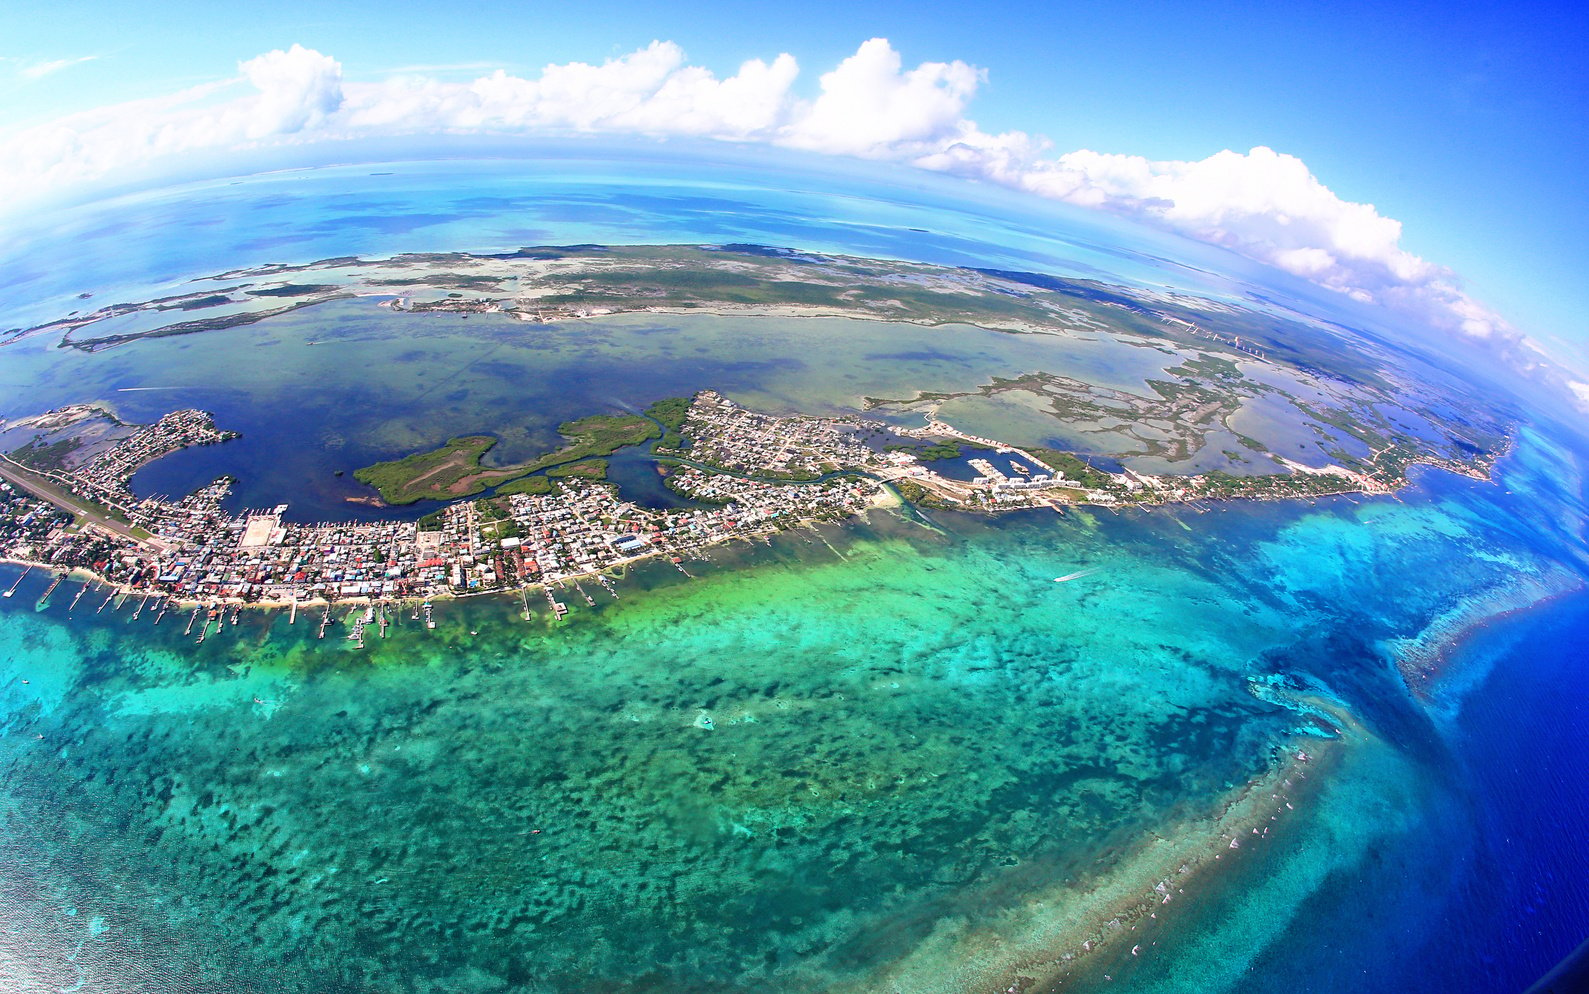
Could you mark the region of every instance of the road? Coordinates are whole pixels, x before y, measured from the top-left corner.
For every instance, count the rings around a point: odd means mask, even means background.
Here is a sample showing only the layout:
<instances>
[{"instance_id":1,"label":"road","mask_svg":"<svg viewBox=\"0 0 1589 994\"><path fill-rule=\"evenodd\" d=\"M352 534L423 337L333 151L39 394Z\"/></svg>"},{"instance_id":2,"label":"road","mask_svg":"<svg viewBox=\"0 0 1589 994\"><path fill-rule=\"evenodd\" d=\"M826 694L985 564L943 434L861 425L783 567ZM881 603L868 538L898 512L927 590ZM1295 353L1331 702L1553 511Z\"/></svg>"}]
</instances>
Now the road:
<instances>
[{"instance_id":1,"label":"road","mask_svg":"<svg viewBox=\"0 0 1589 994\"><path fill-rule=\"evenodd\" d=\"M131 526L88 507L73 495L29 473L23 472L8 460L0 459L0 478L100 528L143 545L150 545L147 539Z\"/></svg>"}]
</instances>

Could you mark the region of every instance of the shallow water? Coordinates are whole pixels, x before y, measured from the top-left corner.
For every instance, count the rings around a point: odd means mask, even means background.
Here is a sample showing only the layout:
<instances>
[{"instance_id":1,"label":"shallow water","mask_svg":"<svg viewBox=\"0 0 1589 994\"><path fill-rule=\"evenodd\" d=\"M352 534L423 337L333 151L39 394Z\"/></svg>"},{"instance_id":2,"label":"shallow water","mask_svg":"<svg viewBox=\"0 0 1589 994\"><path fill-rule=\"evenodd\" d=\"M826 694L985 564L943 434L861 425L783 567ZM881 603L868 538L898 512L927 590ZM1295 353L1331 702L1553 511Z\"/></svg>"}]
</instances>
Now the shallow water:
<instances>
[{"instance_id":1,"label":"shallow water","mask_svg":"<svg viewBox=\"0 0 1589 994\"><path fill-rule=\"evenodd\" d=\"M1589 931L1582 695L1583 594L1487 623L1587 576L1582 444L1527 429L1495 485L1424 471L1401 499L1023 513L999 519L877 512L861 523L713 550L714 563L644 565L558 627L512 598L442 602L433 633L409 619L365 650L260 613L195 646L178 615L129 622L136 601L97 616L92 593L69 618L73 580L36 611L47 577L35 571L0 608L0 988L23 991L945 991L963 977L1022 976L1007 960L1075 954L1084 935L1112 938L1076 968L1067 989L1184 992L1516 992ZM108 398L136 420L188 403L215 409L243 440L162 460L139 476L139 489L174 491L234 471L241 505L292 501L297 518L356 517L344 469L490 426L506 459L548 445L559 420L712 385L767 410L846 410L865 396L975 386L1052 360L1053 341L872 323L627 319L538 327L435 315L407 325L359 300L254 326L82 356L36 338L0 354L0 414ZM773 191L761 169L704 174L670 162L647 174L567 159L537 163L402 163L374 182L353 166L211 184L133 201L110 219L82 211L0 259L8 328L109 299L147 299L224 265L562 242L750 242L1072 274L1241 295L1217 250L945 201L934 191L797 182ZM1320 755L1322 775L1289 791L1238 853L1206 838L1222 808L1298 748ZM1155 867L1197 861L1185 894L1152 918L1112 927L1111 894L1157 901ZM1029 403L956 401L985 433L1041 434ZM1127 386L1173 358L1137 350L1106 370ZM1406 681L1397 659L1444 656L1444 677ZM638 491L656 482L620 457L613 470Z\"/></svg>"},{"instance_id":2,"label":"shallow water","mask_svg":"<svg viewBox=\"0 0 1589 994\"><path fill-rule=\"evenodd\" d=\"M407 619L362 654L281 616L255 616L194 647L172 615L158 628L117 615L65 617L67 597L35 614L42 577L31 577L5 606L3 771L9 931L24 938L26 976L68 986L80 970L101 990L130 972L211 990L572 989L808 989L861 985L950 920L976 921L1057 886L1086 915L1086 880L1124 865L1157 827L1180 823L1318 732L1318 723L1255 686L1270 680L1322 698L1354 723L1337 777L1246 871L1218 875L1132 966L1142 990L1255 989L1240 963L1278 970L1284 951L1351 907L1368 879L1394 879L1390 912L1454 899L1441 866L1484 843L1484 800L1453 753L1463 742L1409 696L1378 644L1411 634L1454 601L1547 563L1509 531L1497 488L1442 476L1414 500L1229 506L1213 512L1028 513L995 522L946 515L947 534L880 511L863 524L723 550L694 582L662 564L635 572L611 599L555 628L511 598L444 603L434 633ZM1341 971L1316 943L1300 959L1326 979ZM1470 916L1449 926L1484 934L1495 920ZM1410 949L1432 940L1426 928L1402 937Z\"/></svg>"}]
</instances>

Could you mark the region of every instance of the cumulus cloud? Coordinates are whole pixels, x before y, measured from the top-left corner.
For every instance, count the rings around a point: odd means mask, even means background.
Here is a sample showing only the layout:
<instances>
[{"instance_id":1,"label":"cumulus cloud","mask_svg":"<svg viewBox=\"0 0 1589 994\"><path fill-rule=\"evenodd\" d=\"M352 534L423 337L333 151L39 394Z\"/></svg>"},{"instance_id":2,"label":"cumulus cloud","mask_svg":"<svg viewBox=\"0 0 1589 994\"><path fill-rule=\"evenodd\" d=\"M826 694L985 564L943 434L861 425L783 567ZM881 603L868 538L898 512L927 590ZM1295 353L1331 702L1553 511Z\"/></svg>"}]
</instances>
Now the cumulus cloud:
<instances>
[{"instance_id":1,"label":"cumulus cloud","mask_svg":"<svg viewBox=\"0 0 1589 994\"><path fill-rule=\"evenodd\" d=\"M1136 156L1077 151L1051 158L1027 157L1014 161L1005 153L968 158L989 167L988 176L1031 192L1140 219L1231 250L1365 302L1378 303L1419 318L1440 329L1478 338L1510 340L1518 336L1500 317L1464 294L1452 273L1401 248L1402 224L1380 214L1372 205L1345 201L1328 189L1295 157L1259 146L1243 154L1227 150L1197 161L1152 161Z\"/></svg>"},{"instance_id":2,"label":"cumulus cloud","mask_svg":"<svg viewBox=\"0 0 1589 994\"><path fill-rule=\"evenodd\" d=\"M291 134L323 125L340 107L343 101L341 65L331 58L296 44L287 51L276 50L239 64L242 74L259 93L246 113L246 134L252 139Z\"/></svg>"},{"instance_id":3,"label":"cumulus cloud","mask_svg":"<svg viewBox=\"0 0 1589 994\"><path fill-rule=\"evenodd\" d=\"M440 79L419 67L375 81L345 80L339 62L298 44L239 63L238 77L163 98L105 108L0 138L0 184L15 205L54 190L113 174L118 169L194 150L365 135L465 131L520 133L623 133L761 142L829 154L895 161L972 178L1133 218L1217 245L1362 301L1381 304L1451 332L1510 345L1520 339L1499 317L1466 295L1450 272L1401 249L1401 224L1368 205L1338 198L1298 158L1262 147L1189 161L1152 161L1139 156L1080 150L1056 154L1049 141L1023 132L984 133L966 113L987 73L963 62L929 62L908 68L888 40L874 37L820 78L809 97L796 92L801 69L792 55L746 61L727 78L688 63L678 45L660 41L598 65L579 62L544 66L537 74L521 76L498 70L471 80Z\"/></svg>"},{"instance_id":4,"label":"cumulus cloud","mask_svg":"<svg viewBox=\"0 0 1589 994\"><path fill-rule=\"evenodd\" d=\"M791 120L781 137L788 144L825 153L896 159L903 154L923 154L960 139L972 125L964 119L964 110L986 73L962 62L926 63L909 70L903 69L901 57L885 39L874 38L861 45L857 52L820 78L820 95Z\"/></svg>"}]
</instances>

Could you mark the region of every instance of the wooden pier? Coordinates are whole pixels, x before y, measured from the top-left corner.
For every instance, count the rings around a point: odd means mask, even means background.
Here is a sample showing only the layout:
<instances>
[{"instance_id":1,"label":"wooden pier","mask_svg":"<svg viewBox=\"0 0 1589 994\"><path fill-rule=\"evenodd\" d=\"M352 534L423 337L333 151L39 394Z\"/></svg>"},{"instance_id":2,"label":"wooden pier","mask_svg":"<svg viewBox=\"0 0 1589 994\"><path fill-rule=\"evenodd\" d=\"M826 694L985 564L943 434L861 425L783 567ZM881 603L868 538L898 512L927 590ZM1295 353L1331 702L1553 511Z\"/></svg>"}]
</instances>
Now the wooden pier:
<instances>
[{"instance_id":1,"label":"wooden pier","mask_svg":"<svg viewBox=\"0 0 1589 994\"><path fill-rule=\"evenodd\" d=\"M11 598L27 575L31 572L32 566L27 566L8 589L3 593L3 597L7 598Z\"/></svg>"}]
</instances>

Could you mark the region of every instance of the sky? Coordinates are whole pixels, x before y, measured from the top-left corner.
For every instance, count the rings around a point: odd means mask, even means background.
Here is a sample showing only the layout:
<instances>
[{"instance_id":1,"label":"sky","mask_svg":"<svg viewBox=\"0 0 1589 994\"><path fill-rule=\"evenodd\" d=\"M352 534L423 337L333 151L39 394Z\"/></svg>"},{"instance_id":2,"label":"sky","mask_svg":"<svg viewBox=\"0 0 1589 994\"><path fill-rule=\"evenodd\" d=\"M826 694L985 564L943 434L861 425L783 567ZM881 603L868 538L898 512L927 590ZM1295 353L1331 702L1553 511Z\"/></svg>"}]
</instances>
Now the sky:
<instances>
[{"instance_id":1,"label":"sky","mask_svg":"<svg viewBox=\"0 0 1589 994\"><path fill-rule=\"evenodd\" d=\"M1253 3L737 3L403 3L143 4L10 0L0 8L0 194L0 212L109 177L154 149L182 154L207 143L257 144L399 130L645 133L757 142L933 169L1123 214L1221 245L1343 292L1365 297L1476 338L1538 344L1572 367L1589 370L1589 324L1580 317L1578 276L1589 267L1589 168L1589 4Z\"/></svg>"}]
</instances>

